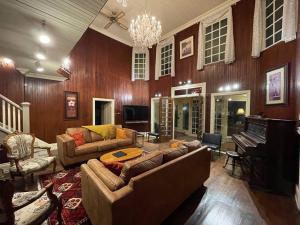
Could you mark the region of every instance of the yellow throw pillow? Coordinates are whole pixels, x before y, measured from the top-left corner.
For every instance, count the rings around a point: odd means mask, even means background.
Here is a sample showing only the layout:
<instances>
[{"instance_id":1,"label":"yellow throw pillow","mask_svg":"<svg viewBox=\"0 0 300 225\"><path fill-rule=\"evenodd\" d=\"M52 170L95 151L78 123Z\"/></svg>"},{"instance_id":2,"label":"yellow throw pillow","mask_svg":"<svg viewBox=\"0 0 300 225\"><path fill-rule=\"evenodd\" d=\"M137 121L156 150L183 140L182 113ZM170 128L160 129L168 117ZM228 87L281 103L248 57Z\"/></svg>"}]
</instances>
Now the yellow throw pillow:
<instances>
[{"instance_id":1,"label":"yellow throw pillow","mask_svg":"<svg viewBox=\"0 0 300 225\"><path fill-rule=\"evenodd\" d=\"M110 139L111 137L112 132L114 125L91 125L89 126L83 126L83 127L100 135L105 139Z\"/></svg>"},{"instance_id":2,"label":"yellow throw pillow","mask_svg":"<svg viewBox=\"0 0 300 225\"><path fill-rule=\"evenodd\" d=\"M127 139L126 133L124 129L118 128L116 130L116 139Z\"/></svg>"}]
</instances>

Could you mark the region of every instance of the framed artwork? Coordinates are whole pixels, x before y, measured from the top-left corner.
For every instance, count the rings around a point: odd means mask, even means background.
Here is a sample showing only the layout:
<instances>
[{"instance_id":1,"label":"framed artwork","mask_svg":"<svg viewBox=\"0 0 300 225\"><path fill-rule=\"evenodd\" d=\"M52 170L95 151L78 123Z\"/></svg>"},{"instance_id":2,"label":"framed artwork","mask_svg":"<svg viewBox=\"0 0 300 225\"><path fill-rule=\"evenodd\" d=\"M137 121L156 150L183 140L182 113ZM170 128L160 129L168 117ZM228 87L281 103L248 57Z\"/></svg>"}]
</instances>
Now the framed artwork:
<instances>
[{"instance_id":1,"label":"framed artwork","mask_svg":"<svg viewBox=\"0 0 300 225\"><path fill-rule=\"evenodd\" d=\"M194 43L193 36L190 37L180 42L180 59L186 58L193 55L194 53Z\"/></svg>"},{"instance_id":2,"label":"framed artwork","mask_svg":"<svg viewBox=\"0 0 300 225\"><path fill-rule=\"evenodd\" d=\"M64 99L65 105L64 103L65 113L65 119L69 120L70 119L78 119L79 115L79 93L77 92L73 92L65 91Z\"/></svg>"},{"instance_id":3,"label":"framed artwork","mask_svg":"<svg viewBox=\"0 0 300 225\"><path fill-rule=\"evenodd\" d=\"M271 70L266 73L266 105L268 105L287 104L288 78L288 65L285 65L278 68Z\"/></svg>"}]
</instances>

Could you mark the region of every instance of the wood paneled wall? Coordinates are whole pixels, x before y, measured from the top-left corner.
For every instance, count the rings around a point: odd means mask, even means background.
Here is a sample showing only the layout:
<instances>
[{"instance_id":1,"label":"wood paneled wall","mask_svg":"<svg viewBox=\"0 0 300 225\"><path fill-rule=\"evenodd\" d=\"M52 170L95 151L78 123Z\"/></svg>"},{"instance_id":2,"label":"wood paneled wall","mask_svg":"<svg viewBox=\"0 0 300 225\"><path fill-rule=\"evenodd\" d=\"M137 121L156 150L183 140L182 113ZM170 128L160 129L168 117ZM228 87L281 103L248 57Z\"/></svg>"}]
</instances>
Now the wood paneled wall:
<instances>
[{"instance_id":1,"label":"wood paneled wall","mask_svg":"<svg viewBox=\"0 0 300 225\"><path fill-rule=\"evenodd\" d=\"M72 63L72 74L70 80L59 82L28 78L26 80L26 91L25 100L31 102L31 129L37 136L48 142L54 142L56 135L65 132L66 128L92 124L92 98L102 98L115 99L115 121L117 125L123 122L123 115L122 111L123 105L149 105L149 93L148 82L142 81L131 82L131 60L132 48L105 36L93 30L88 29L72 51L70 56ZM79 92L80 100L80 112L78 120L64 120L64 91L72 91ZM140 126L138 130L147 130L148 126Z\"/></svg>"},{"instance_id":2,"label":"wood paneled wall","mask_svg":"<svg viewBox=\"0 0 300 225\"><path fill-rule=\"evenodd\" d=\"M191 79L193 83L197 83L206 82L207 88L206 121L206 130L209 130L210 112L210 97L211 93L218 92L218 88L227 84L240 83L240 90L251 90L251 113L254 114L262 111L266 116L274 118L294 119L294 115L295 109L294 105L295 77L295 56L296 40L287 44L280 43L264 51L260 58L255 59L251 57L252 37L252 31L255 0L242 0L233 7L234 32L236 61L230 65L226 65L222 62L205 66L203 70L197 71L196 67L197 63L198 29L198 23L182 31L175 35L175 67L176 75L173 79L169 76L163 78L158 81L154 81L155 69L155 47L151 51L150 58L151 62L150 69L150 98L159 92L166 96L171 96L171 86L178 86L178 81L184 81ZM265 106L265 72L269 70L286 63L290 63L289 98L289 104L281 106ZM195 53L193 56L180 60L179 55L179 42L193 35L194 37L194 45Z\"/></svg>"},{"instance_id":3,"label":"wood paneled wall","mask_svg":"<svg viewBox=\"0 0 300 225\"><path fill-rule=\"evenodd\" d=\"M18 104L22 103L24 98L24 76L14 69L10 68L6 68L0 67L0 94L1 94Z\"/></svg>"}]
</instances>

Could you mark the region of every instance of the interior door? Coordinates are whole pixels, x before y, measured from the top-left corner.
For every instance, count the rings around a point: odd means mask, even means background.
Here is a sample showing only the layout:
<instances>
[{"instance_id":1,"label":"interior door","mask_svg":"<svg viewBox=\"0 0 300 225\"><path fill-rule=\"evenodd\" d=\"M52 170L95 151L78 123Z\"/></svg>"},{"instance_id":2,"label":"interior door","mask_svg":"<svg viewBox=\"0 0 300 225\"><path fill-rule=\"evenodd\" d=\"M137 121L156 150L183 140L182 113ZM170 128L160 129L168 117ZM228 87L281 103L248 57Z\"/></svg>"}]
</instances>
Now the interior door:
<instances>
[{"instance_id":1,"label":"interior door","mask_svg":"<svg viewBox=\"0 0 300 225\"><path fill-rule=\"evenodd\" d=\"M168 97L163 97L159 99L159 132L160 140L161 142L165 142L170 140L172 139L173 131L173 99Z\"/></svg>"}]
</instances>

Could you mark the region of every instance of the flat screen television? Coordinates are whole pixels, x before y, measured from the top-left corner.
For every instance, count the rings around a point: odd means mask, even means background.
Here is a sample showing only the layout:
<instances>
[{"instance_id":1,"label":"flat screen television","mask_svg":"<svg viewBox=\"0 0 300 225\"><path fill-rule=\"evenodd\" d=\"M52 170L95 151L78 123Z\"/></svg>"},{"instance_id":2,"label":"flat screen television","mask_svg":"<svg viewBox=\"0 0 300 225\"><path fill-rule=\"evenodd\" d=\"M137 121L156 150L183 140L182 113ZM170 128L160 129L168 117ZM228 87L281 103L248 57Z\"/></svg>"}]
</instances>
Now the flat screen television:
<instances>
[{"instance_id":1,"label":"flat screen television","mask_svg":"<svg viewBox=\"0 0 300 225\"><path fill-rule=\"evenodd\" d=\"M149 107L147 106L128 105L127 105L126 104L123 108L124 122L127 123L148 123L149 109Z\"/></svg>"}]
</instances>

